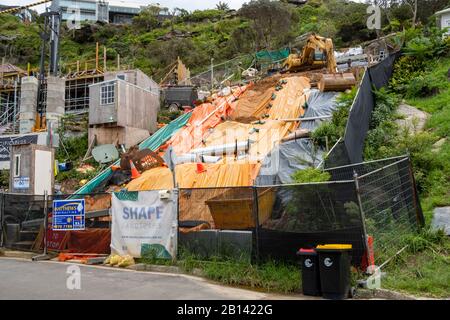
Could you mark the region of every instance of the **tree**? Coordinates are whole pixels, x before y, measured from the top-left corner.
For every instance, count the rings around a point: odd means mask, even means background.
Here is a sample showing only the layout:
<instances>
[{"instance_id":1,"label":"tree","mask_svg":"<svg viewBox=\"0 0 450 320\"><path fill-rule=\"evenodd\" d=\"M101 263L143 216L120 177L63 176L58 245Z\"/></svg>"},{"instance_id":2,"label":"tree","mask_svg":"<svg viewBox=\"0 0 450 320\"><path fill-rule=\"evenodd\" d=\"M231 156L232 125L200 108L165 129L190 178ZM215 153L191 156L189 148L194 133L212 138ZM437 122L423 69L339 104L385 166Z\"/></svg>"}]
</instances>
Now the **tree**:
<instances>
[{"instance_id":1,"label":"tree","mask_svg":"<svg viewBox=\"0 0 450 320\"><path fill-rule=\"evenodd\" d=\"M138 15L133 18L133 24L137 27L146 31L150 31L155 28L159 26L159 22L158 17L162 9L158 6L153 5L149 5L141 10L141 11Z\"/></svg>"},{"instance_id":2,"label":"tree","mask_svg":"<svg viewBox=\"0 0 450 320\"><path fill-rule=\"evenodd\" d=\"M220 2L216 5L216 9L218 10L225 11L230 10L230 8L228 4L229 3L218 1Z\"/></svg>"},{"instance_id":3,"label":"tree","mask_svg":"<svg viewBox=\"0 0 450 320\"><path fill-rule=\"evenodd\" d=\"M409 7L411 11L413 16L412 19L412 28L415 28L417 17L418 1L416 0L404 0L404 1Z\"/></svg>"},{"instance_id":4,"label":"tree","mask_svg":"<svg viewBox=\"0 0 450 320\"><path fill-rule=\"evenodd\" d=\"M245 3L239 11L240 15L252 21L253 28L257 35L256 40L256 46L259 50L264 47L270 49L274 43L274 40L281 37L290 30L291 22L291 18L292 14L291 11L287 5L278 1L262 0L253 0L248 3Z\"/></svg>"}]
</instances>

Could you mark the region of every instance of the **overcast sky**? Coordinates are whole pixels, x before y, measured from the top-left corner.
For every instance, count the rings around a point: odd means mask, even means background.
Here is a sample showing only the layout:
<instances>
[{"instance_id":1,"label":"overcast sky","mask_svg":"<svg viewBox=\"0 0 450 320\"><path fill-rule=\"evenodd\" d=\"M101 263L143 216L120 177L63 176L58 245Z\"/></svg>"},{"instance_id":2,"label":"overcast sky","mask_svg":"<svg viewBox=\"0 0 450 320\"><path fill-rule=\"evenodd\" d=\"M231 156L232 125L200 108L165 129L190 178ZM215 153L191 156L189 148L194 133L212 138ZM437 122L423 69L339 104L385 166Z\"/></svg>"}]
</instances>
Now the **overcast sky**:
<instances>
[{"instance_id":1,"label":"overcast sky","mask_svg":"<svg viewBox=\"0 0 450 320\"><path fill-rule=\"evenodd\" d=\"M177 7L186 9L190 11L197 9L214 8L220 0L156 0L154 1L150 0L132 0L123 2L127 2L136 3L146 5L154 3L158 3L163 6L166 6L170 8ZM33 3L40 0L0 0L0 4L7 5L15 5L19 4L21 5ZM236 9L240 8L242 4L250 0L221 0L224 2L228 3L230 7ZM44 4L33 8L39 10L37 11L41 11L45 8Z\"/></svg>"}]
</instances>

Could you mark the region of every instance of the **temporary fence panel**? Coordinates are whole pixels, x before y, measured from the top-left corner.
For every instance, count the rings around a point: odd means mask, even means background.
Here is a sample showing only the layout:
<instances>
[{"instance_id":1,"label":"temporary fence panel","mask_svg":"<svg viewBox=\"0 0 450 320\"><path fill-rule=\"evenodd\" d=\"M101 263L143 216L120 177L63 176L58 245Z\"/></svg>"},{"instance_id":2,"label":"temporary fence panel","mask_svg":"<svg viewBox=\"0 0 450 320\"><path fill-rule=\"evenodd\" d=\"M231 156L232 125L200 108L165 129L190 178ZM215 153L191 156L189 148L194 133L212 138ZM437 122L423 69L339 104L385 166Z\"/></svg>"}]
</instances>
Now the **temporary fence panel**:
<instances>
[{"instance_id":1,"label":"temporary fence panel","mask_svg":"<svg viewBox=\"0 0 450 320\"><path fill-rule=\"evenodd\" d=\"M53 202L56 200L65 200L72 195L54 195L48 196L46 201L44 196L34 195L2 194L3 203L1 215L3 220L2 226L6 231L3 245L8 248L23 250L41 252L44 248L44 238L46 238L48 251L66 251L82 253L109 253L110 233L109 227L110 225L109 210L110 206L110 194L106 193L102 194L78 195L72 198L80 199L84 199L85 207L85 229L76 231L58 230L53 230ZM44 228L45 214L47 214L48 220L47 227Z\"/></svg>"},{"instance_id":2,"label":"temporary fence panel","mask_svg":"<svg viewBox=\"0 0 450 320\"><path fill-rule=\"evenodd\" d=\"M127 254L137 258L148 254L155 258L172 259L176 257L177 237L177 192L165 190L158 191L126 192L125 191L112 194L112 224L111 251L116 254L123 255Z\"/></svg>"},{"instance_id":3,"label":"temporary fence panel","mask_svg":"<svg viewBox=\"0 0 450 320\"><path fill-rule=\"evenodd\" d=\"M364 175L373 171L381 169L386 166L403 159L407 159L409 157L405 155L376 160L363 162L352 164L344 165L336 167L331 167L324 170L331 174L331 180L337 181L354 179L356 174L360 176Z\"/></svg>"},{"instance_id":4,"label":"temporary fence panel","mask_svg":"<svg viewBox=\"0 0 450 320\"><path fill-rule=\"evenodd\" d=\"M202 257L231 256L240 259L249 259L254 251L252 250L254 243L256 221L254 216L257 212L254 202L254 190L250 187L230 187L226 188L210 188L180 189L179 198L179 233L180 245L183 251Z\"/></svg>"},{"instance_id":5,"label":"temporary fence panel","mask_svg":"<svg viewBox=\"0 0 450 320\"><path fill-rule=\"evenodd\" d=\"M249 54L245 55L239 56L230 60L219 63L212 61L212 65L208 69L193 76L189 80L192 84L203 90L210 90L212 86L215 88L226 86L231 83L242 79L242 72L254 64L254 55Z\"/></svg>"},{"instance_id":6,"label":"temporary fence panel","mask_svg":"<svg viewBox=\"0 0 450 320\"><path fill-rule=\"evenodd\" d=\"M412 169L408 158L404 158L378 169L362 175L358 177L363 215L364 215L367 234L373 241L373 250L376 265L379 265L395 255L400 250L404 247L407 239L416 233L419 228L423 223L423 215L418 198L413 176Z\"/></svg>"},{"instance_id":7,"label":"temporary fence panel","mask_svg":"<svg viewBox=\"0 0 450 320\"><path fill-rule=\"evenodd\" d=\"M352 244L352 263L359 266L365 251L364 236L361 217L357 199L357 195L354 181L348 181L289 185L266 187L257 187L258 201L258 210L264 212L257 217L263 216L264 220L260 220L257 229L257 248L260 259L296 260L296 252L301 248L312 248L319 244L338 243Z\"/></svg>"},{"instance_id":8,"label":"temporary fence panel","mask_svg":"<svg viewBox=\"0 0 450 320\"><path fill-rule=\"evenodd\" d=\"M160 129L151 136L139 144L139 149L150 149L154 152L176 132L185 125L191 116L191 113L187 113L179 117ZM75 194L85 194L92 193L103 182L112 175L113 171L112 172L111 166L103 171L91 180L85 185L76 191ZM120 165L120 159L113 164L114 165Z\"/></svg>"},{"instance_id":9,"label":"temporary fence panel","mask_svg":"<svg viewBox=\"0 0 450 320\"><path fill-rule=\"evenodd\" d=\"M36 237L44 220L44 208L45 204L44 200L44 196L40 195L10 194L3 193L2 196L2 203L1 212L2 216L3 246L13 249L29 251L33 250Z\"/></svg>"}]
</instances>

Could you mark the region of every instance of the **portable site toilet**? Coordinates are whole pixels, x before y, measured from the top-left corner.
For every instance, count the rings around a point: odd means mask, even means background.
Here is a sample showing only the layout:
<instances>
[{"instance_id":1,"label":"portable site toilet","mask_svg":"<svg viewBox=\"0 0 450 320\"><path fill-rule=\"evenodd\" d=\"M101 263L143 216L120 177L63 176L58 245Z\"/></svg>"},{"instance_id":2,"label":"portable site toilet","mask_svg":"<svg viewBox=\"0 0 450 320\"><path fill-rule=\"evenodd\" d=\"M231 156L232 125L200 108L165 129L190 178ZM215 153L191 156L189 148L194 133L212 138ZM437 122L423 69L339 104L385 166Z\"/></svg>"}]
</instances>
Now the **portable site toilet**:
<instances>
[{"instance_id":1,"label":"portable site toilet","mask_svg":"<svg viewBox=\"0 0 450 320\"><path fill-rule=\"evenodd\" d=\"M33 144L16 144L11 147L9 189L11 193L17 193L35 195L43 195L46 190L49 195L53 194L54 182L54 171L55 155L54 148L43 145Z\"/></svg>"}]
</instances>

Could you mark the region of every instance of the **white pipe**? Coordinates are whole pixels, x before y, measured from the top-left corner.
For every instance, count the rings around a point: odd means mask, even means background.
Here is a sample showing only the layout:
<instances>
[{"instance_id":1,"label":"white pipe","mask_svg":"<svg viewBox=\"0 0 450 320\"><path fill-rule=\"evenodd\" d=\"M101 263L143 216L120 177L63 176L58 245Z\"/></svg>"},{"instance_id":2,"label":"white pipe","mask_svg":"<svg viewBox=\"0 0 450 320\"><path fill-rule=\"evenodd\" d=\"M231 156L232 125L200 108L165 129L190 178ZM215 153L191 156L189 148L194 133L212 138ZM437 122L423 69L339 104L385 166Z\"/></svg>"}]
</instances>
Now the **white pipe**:
<instances>
[{"instance_id":1,"label":"white pipe","mask_svg":"<svg viewBox=\"0 0 450 320\"><path fill-rule=\"evenodd\" d=\"M250 146L250 141L242 141L240 142L232 143L223 145L213 146L208 147L204 148L200 148L191 150L191 154L192 153L199 155L215 155L232 154L236 152L244 151L247 152Z\"/></svg>"},{"instance_id":2,"label":"white pipe","mask_svg":"<svg viewBox=\"0 0 450 320\"><path fill-rule=\"evenodd\" d=\"M176 157L176 164L191 163L203 162L204 163L216 163L221 160L222 156L216 156L200 155L191 153L187 153Z\"/></svg>"}]
</instances>

